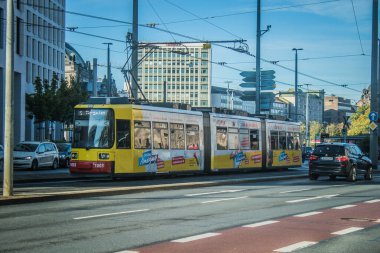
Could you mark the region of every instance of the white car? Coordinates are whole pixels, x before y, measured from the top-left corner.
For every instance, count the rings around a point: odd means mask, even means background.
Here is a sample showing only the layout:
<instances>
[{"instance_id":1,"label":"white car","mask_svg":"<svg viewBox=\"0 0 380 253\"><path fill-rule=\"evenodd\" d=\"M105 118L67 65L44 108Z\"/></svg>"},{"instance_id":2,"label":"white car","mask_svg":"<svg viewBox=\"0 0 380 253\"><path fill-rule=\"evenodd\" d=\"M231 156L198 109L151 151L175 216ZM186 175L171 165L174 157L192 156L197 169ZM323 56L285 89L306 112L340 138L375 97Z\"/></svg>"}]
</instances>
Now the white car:
<instances>
[{"instance_id":1,"label":"white car","mask_svg":"<svg viewBox=\"0 0 380 253\"><path fill-rule=\"evenodd\" d=\"M40 167L50 167L54 169L58 168L59 163L59 159L58 150L55 144L51 142L44 142L28 141L24 141L26 142L21 142L14 147L13 161L14 167L19 168L30 168L32 171Z\"/></svg>"},{"instance_id":2,"label":"white car","mask_svg":"<svg viewBox=\"0 0 380 253\"><path fill-rule=\"evenodd\" d=\"M3 167L4 163L4 150L2 145L0 145L0 170L3 169L4 165Z\"/></svg>"}]
</instances>

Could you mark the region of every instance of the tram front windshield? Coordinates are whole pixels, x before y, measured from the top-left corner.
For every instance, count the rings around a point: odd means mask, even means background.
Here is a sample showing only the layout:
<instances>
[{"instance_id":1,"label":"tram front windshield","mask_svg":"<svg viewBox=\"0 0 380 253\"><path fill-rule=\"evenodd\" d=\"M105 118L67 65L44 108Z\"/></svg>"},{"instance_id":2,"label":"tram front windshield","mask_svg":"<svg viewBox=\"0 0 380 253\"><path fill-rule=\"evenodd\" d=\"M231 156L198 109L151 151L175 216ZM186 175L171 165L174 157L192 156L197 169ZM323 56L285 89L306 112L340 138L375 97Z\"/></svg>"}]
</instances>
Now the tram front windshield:
<instances>
[{"instance_id":1,"label":"tram front windshield","mask_svg":"<svg viewBox=\"0 0 380 253\"><path fill-rule=\"evenodd\" d=\"M114 118L112 109L97 109L90 108L86 109L76 109L74 115L74 137L73 148L112 148L114 140L113 136L114 136L113 124Z\"/></svg>"}]
</instances>

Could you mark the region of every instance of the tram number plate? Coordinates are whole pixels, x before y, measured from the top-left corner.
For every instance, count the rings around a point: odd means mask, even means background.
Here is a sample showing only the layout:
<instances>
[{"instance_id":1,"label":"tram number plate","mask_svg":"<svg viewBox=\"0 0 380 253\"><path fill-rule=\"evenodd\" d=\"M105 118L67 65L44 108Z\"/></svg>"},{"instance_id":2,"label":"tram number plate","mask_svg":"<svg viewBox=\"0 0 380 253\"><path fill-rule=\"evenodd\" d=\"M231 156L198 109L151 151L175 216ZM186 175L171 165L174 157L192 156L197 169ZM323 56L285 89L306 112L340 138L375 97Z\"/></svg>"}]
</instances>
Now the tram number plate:
<instances>
[{"instance_id":1,"label":"tram number plate","mask_svg":"<svg viewBox=\"0 0 380 253\"><path fill-rule=\"evenodd\" d=\"M330 161L334 160L333 159L333 157L321 157L321 160Z\"/></svg>"}]
</instances>

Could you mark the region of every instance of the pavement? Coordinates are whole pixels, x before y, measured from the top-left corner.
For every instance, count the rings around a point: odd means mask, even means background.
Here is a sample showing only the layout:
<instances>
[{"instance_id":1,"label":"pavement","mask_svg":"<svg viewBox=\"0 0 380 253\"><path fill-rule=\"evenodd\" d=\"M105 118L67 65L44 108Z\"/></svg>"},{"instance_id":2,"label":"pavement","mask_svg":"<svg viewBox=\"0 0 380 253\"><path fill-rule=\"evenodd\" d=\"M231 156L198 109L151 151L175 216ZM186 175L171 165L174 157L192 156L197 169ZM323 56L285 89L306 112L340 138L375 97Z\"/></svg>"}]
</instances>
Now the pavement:
<instances>
[{"instance_id":1,"label":"pavement","mask_svg":"<svg viewBox=\"0 0 380 253\"><path fill-rule=\"evenodd\" d=\"M306 162L301 167L287 170L287 171L250 172L244 173L227 173L215 175L181 176L165 175L147 178L146 177L112 181L108 178L104 177L79 177L71 175L68 169L31 171L20 170L16 170L14 174L14 179L13 196L8 197L4 197L1 190L0 205L26 203L70 199L88 197L117 195L140 192L186 188L199 187L206 187L229 184L251 183L306 178L308 177L308 166ZM380 167L375 173L380 173ZM3 172L0 178L2 180Z\"/></svg>"}]
</instances>

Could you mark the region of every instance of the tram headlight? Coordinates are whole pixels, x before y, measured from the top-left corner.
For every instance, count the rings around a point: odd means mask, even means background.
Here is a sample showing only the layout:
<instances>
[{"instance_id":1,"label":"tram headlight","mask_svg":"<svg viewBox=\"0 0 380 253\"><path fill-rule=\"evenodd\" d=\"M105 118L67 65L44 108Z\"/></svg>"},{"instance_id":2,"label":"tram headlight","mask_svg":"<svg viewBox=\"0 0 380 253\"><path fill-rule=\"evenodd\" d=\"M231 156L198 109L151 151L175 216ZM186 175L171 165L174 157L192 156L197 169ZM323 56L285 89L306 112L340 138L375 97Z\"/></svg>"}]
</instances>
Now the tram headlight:
<instances>
[{"instance_id":1,"label":"tram headlight","mask_svg":"<svg viewBox=\"0 0 380 253\"><path fill-rule=\"evenodd\" d=\"M78 153L72 153L71 156L72 159L78 159Z\"/></svg>"},{"instance_id":2,"label":"tram headlight","mask_svg":"<svg viewBox=\"0 0 380 253\"><path fill-rule=\"evenodd\" d=\"M99 159L104 159L102 160L109 159L110 157L109 153L99 153Z\"/></svg>"}]
</instances>

